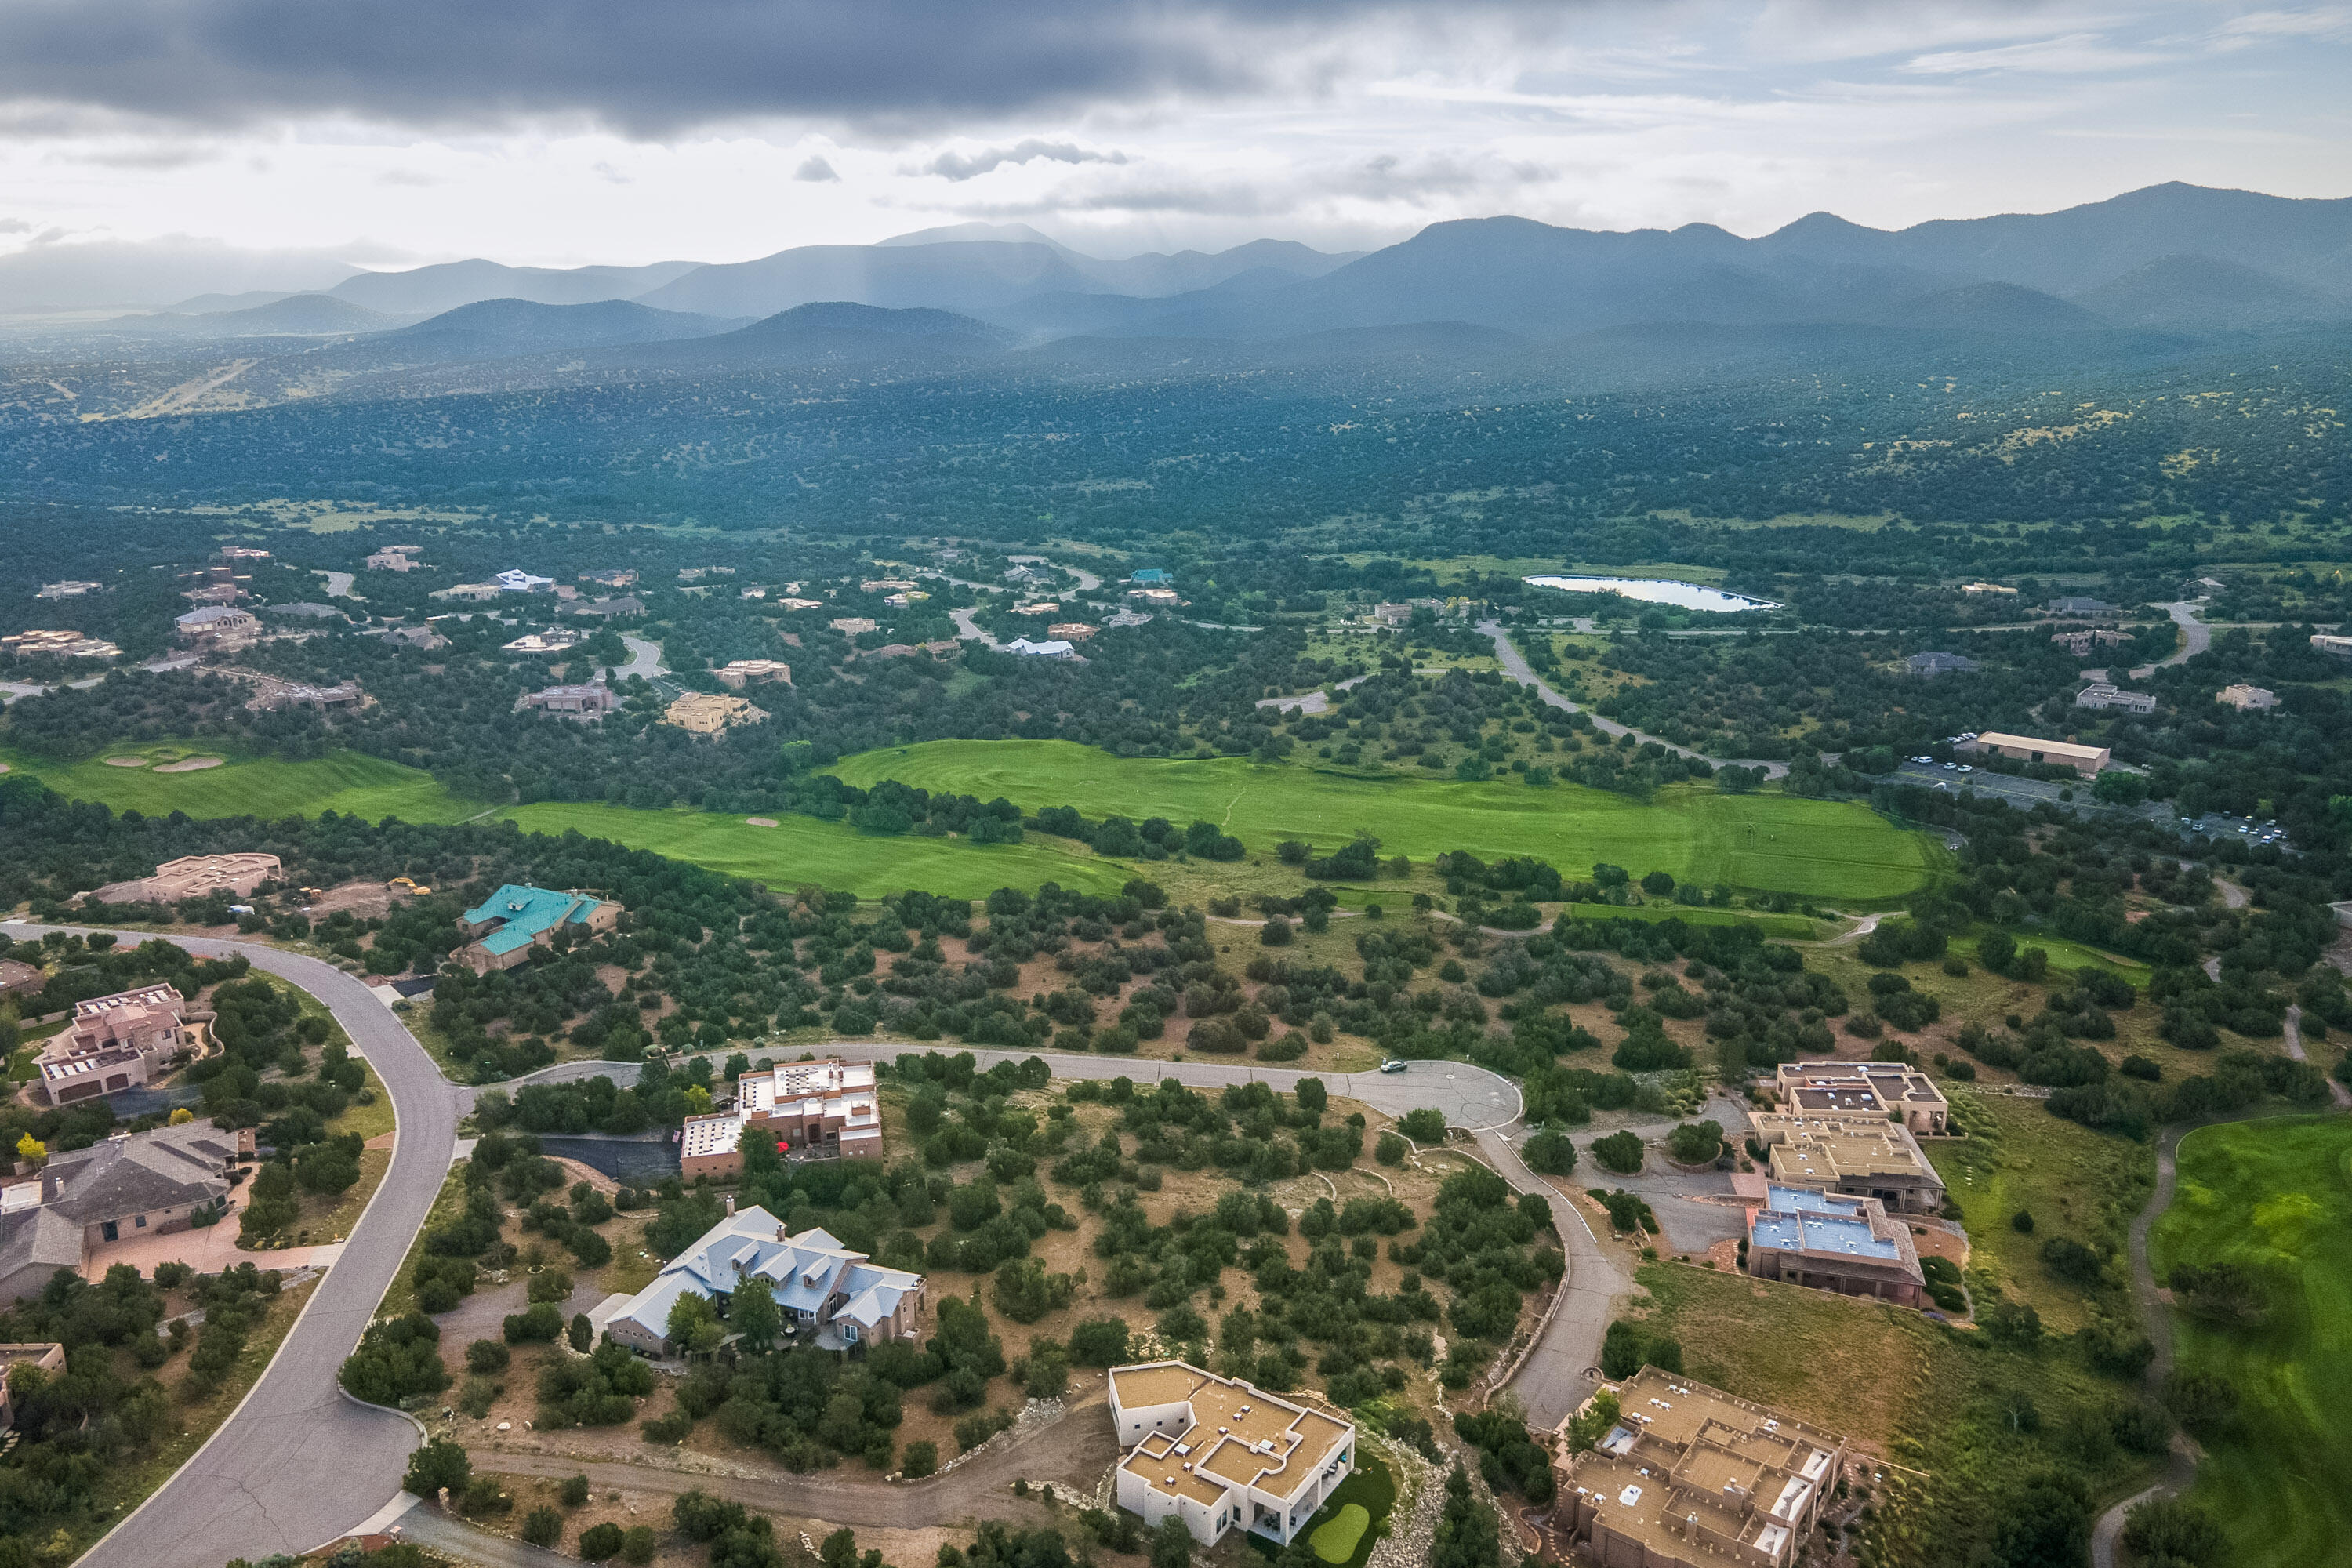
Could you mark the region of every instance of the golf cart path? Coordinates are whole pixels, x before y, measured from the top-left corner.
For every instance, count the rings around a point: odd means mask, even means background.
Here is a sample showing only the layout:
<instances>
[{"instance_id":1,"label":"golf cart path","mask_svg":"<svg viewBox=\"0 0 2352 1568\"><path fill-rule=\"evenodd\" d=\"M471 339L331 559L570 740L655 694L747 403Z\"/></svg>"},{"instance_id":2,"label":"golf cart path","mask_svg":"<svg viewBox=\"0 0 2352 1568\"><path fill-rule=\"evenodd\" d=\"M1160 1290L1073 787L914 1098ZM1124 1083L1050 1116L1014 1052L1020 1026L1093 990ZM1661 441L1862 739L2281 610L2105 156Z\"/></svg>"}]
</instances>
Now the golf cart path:
<instances>
[{"instance_id":1,"label":"golf cart path","mask_svg":"<svg viewBox=\"0 0 2352 1568\"><path fill-rule=\"evenodd\" d=\"M1533 688L1547 705L1569 712L1588 711L1550 687L1536 674L1498 622L1488 620L1477 623L1475 629L1491 639L1505 675L1517 683ZM1784 778L1790 770L1788 763L1759 760L1716 759L1691 749L1635 730L1595 713L1587 712L1597 731L1613 739L1630 734L1640 743L1654 742L1684 758L1704 761L1716 767L1733 765L1763 769L1766 779Z\"/></svg>"}]
</instances>

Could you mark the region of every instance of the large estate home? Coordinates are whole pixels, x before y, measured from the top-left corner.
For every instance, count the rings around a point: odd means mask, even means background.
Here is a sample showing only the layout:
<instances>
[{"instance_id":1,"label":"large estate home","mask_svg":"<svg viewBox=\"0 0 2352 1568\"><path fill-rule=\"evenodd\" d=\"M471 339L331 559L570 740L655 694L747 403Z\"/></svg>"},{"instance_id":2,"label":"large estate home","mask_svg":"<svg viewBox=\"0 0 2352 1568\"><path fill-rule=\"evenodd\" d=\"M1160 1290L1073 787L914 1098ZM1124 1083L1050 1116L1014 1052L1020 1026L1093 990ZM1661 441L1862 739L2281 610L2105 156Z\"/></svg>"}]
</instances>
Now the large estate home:
<instances>
[{"instance_id":1,"label":"large estate home","mask_svg":"<svg viewBox=\"0 0 2352 1568\"><path fill-rule=\"evenodd\" d=\"M1782 1568L1794 1563L1843 1467L1849 1441L1781 1413L1650 1366L1604 1389L1619 1401L1619 1419L1591 1450L1569 1454L1567 1434L1574 1415L1561 1423L1554 1461L1559 1485L1553 1524L1591 1559L1613 1568Z\"/></svg>"},{"instance_id":2,"label":"large estate home","mask_svg":"<svg viewBox=\"0 0 2352 1568\"><path fill-rule=\"evenodd\" d=\"M1907 1225L1890 1219L1880 1199L1770 1184L1763 1209L1750 1215L1747 1270L1754 1277L1917 1306L1924 1292L1925 1278Z\"/></svg>"},{"instance_id":3,"label":"large estate home","mask_svg":"<svg viewBox=\"0 0 2352 1568\"><path fill-rule=\"evenodd\" d=\"M788 1331L812 1334L818 1348L835 1350L919 1336L927 1296L924 1276L877 1265L820 1228L787 1237L779 1220L755 1205L727 1217L671 1261L641 1292L609 1297L588 1314L593 1327L645 1355L666 1357L677 1350L667 1336L670 1310L681 1295L692 1293L710 1298L724 1318L728 1301L744 1279L755 1277L768 1280Z\"/></svg>"},{"instance_id":4,"label":"large estate home","mask_svg":"<svg viewBox=\"0 0 2352 1568\"><path fill-rule=\"evenodd\" d=\"M205 1049L211 1012L190 1009L180 991L166 983L77 1002L68 1026L44 1043L36 1067L41 1094L52 1107L145 1085L184 1054L192 1056Z\"/></svg>"},{"instance_id":5,"label":"large estate home","mask_svg":"<svg viewBox=\"0 0 2352 1568\"><path fill-rule=\"evenodd\" d=\"M1116 1502L1155 1527L1171 1515L1181 1517L1196 1541L1209 1547L1237 1528L1276 1542L1287 1544L1353 1469L1357 1433L1350 1422L1181 1362L1166 1361L1114 1368L1108 1375L1111 1414L1118 1443L1129 1451L1116 1471Z\"/></svg>"},{"instance_id":6,"label":"large estate home","mask_svg":"<svg viewBox=\"0 0 2352 1568\"><path fill-rule=\"evenodd\" d=\"M1779 1110L1792 1114L1877 1115L1883 1119L1898 1113L1902 1124L1917 1136L1941 1136L1949 1131L1949 1103L1927 1073L1900 1062L1818 1060L1780 1064L1770 1087Z\"/></svg>"},{"instance_id":7,"label":"large estate home","mask_svg":"<svg viewBox=\"0 0 2352 1568\"><path fill-rule=\"evenodd\" d=\"M500 887L489 899L458 917L459 929L471 940L453 952L451 958L479 974L514 967L527 960L533 946L550 946L559 930L572 926L588 932L609 931L616 927L623 906L585 892L560 891L511 884Z\"/></svg>"},{"instance_id":8,"label":"large estate home","mask_svg":"<svg viewBox=\"0 0 2352 1568\"><path fill-rule=\"evenodd\" d=\"M736 1101L726 1110L686 1119L681 1139L682 1175L732 1179L742 1172L742 1144L748 1137L769 1137L785 1159L878 1156L883 1148L875 1070L871 1064L828 1060L782 1064L739 1078Z\"/></svg>"},{"instance_id":9,"label":"large estate home","mask_svg":"<svg viewBox=\"0 0 2352 1568\"><path fill-rule=\"evenodd\" d=\"M256 1149L252 1130L225 1131L205 1122L189 1122L138 1133L118 1132L89 1147L54 1154L37 1181L9 1186L0 1203L0 1305L39 1292L59 1268L80 1270L98 1247L139 1236L170 1234L217 1220L228 1212L234 1169Z\"/></svg>"}]
</instances>

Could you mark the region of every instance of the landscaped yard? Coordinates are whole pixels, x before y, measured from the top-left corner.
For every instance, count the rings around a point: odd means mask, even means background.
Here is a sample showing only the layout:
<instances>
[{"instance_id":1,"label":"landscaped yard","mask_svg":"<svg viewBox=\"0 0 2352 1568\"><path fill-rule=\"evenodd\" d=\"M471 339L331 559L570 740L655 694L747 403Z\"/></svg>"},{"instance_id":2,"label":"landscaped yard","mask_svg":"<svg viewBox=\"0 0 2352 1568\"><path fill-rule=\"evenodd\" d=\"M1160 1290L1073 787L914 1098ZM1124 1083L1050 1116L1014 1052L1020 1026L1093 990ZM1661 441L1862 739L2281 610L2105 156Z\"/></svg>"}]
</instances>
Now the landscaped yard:
<instances>
[{"instance_id":1,"label":"landscaped yard","mask_svg":"<svg viewBox=\"0 0 2352 1568\"><path fill-rule=\"evenodd\" d=\"M2237 1263L2269 1280L2274 1301L2269 1324L2256 1331L2223 1328L2187 1315L2174 1316L2178 1365L2223 1378L2240 1395L2239 1414L2228 1428L2203 1437L2206 1453L2191 1499L2203 1505L2230 1538L2230 1563L2241 1568L2338 1562L2352 1531L2352 1425L2345 1415L2352 1406L2352 1121L2337 1118L2276 1118L2215 1126L2190 1132L2179 1146L2177 1197L2151 1235L2151 1261L2160 1280L2175 1264Z\"/></svg>"},{"instance_id":2,"label":"landscaped yard","mask_svg":"<svg viewBox=\"0 0 2352 1568\"><path fill-rule=\"evenodd\" d=\"M1367 1450L1359 1439L1355 1470L1335 1489L1300 1531L1318 1560L1335 1568L1362 1568L1397 1501L1396 1482L1386 1463ZM1254 1533L1246 1538L1263 1555L1273 1556L1278 1549Z\"/></svg>"},{"instance_id":3,"label":"landscaped yard","mask_svg":"<svg viewBox=\"0 0 2352 1568\"><path fill-rule=\"evenodd\" d=\"M1538 790L1520 783L1379 778L1293 763L1261 764L1236 758L1174 760L1120 757L1061 740L933 742L856 754L835 769L843 781L864 787L887 778L932 790L1009 799L1027 811L1068 805L1093 819L1110 815L1214 822L1260 854L1292 837L1331 850L1360 833L1378 837L1385 854L1403 853L1419 861L1457 848L1489 856L1532 855L1575 875L1603 860L1643 874L1662 869L1684 880L1769 889L1845 902L1898 898L1925 883L1937 851L1925 836L1901 831L1863 806L1770 795L1728 795L1706 786L1671 786L1649 803L1567 784Z\"/></svg>"}]
</instances>

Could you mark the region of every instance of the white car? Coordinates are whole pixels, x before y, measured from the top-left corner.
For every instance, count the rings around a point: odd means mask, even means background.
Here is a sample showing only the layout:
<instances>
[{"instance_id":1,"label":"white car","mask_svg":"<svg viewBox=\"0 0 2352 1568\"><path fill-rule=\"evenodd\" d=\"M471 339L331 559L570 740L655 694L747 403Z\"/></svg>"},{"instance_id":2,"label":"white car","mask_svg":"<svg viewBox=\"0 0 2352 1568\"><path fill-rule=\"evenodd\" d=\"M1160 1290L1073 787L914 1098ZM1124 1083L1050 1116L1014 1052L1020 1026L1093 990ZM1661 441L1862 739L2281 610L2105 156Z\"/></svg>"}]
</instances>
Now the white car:
<instances>
[{"instance_id":1,"label":"white car","mask_svg":"<svg viewBox=\"0 0 2352 1568\"><path fill-rule=\"evenodd\" d=\"M1958 767L1958 772L1964 774L1972 773L1973 770L1973 765L1963 764Z\"/></svg>"},{"instance_id":2,"label":"white car","mask_svg":"<svg viewBox=\"0 0 2352 1568\"><path fill-rule=\"evenodd\" d=\"M1955 771L1957 767L1956 763L1950 762L1947 762L1941 764L1944 771Z\"/></svg>"}]
</instances>

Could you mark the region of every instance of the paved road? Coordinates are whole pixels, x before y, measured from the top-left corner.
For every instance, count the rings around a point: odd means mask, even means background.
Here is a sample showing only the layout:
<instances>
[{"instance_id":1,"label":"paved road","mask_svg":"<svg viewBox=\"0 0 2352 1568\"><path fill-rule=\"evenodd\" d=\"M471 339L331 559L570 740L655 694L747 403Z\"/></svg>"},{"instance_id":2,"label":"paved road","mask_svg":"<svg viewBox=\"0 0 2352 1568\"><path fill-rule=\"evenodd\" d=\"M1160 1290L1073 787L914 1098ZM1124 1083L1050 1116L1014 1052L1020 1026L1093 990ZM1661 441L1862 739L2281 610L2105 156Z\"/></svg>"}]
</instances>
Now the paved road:
<instances>
[{"instance_id":1,"label":"paved road","mask_svg":"<svg viewBox=\"0 0 2352 1568\"><path fill-rule=\"evenodd\" d=\"M177 936L173 940L201 956L247 955L255 965L296 984L326 1004L392 1095L397 1123L394 1159L376 1194L270 1364L240 1405L187 1464L79 1561L81 1568L216 1568L232 1558L307 1552L343 1533L393 1499L416 1432L405 1416L352 1402L341 1393L334 1375L382 1300L446 1176L453 1153L459 1097L425 1050L363 982L318 960L257 944ZM55 928L9 921L10 933L23 938ZM121 932L125 941L140 942L152 933Z\"/></svg>"},{"instance_id":2,"label":"paved road","mask_svg":"<svg viewBox=\"0 0 2352 1568\"><path fill-rule=\"evenodd\" d=\"M1101 587L1102 580L1099 576L1082 568L1066 563L1054 562L1042 555L1013 555L1005 558L1015 564L1024 563L1047 565L1069 572L1076 578L1079 593L1093 593Z\"/></svg>"},{"instance_id":3,"label":"paved road","mask_svg":"<svg viewBox=\"0 0 2352 1568\"><path fill-rule=\"evenodd\" d=\"M649 680L659 675L667 673L667 668L662 661L662 651L658 645L647 639L623 633L621 639L630 653L630 661L614 671L615 683L635 676L641 676Z\"/></svg>"},{"instance_id":4,"label":"paved road","mask_svg":"<svg viewBox=\"0 0 2352 1568\"><path fill-rule=\"evenodd\" d=\"M1001 649L1003 645L992 636L977 626L973 619L977 607L951 609L950 616L958 628L959 638L965 640L975 640L992 649Z\"/></svg>"},{"instance_id":5,"label":"paved road","mask_svg":"<svg viewBox=\"0 0 2352 1568\"><path fill-rule=\"evenodd\" d=\"M2211 629L2197 618L2195 611L2200 601L2178 602L2159 606L2167 611L2182 633L2181 645L2171 654L2150 664L2132 668L2129 673L2133 679L2146 679L2158 668L2177 665L2205 652L2210 646Z\"/></svg>"},{"instance_id":6,"label":"paved road","mask_svg":"<svg viewBox=\"0 0 2352 1568\"><path fill-rule=\"evenodd\" d=\"M1556 690L1536 674L1499 623L1490 620L1478 623L1476 629L1490 638L1506 676L1520 684L1534 688L1547 705L1569 712L1588 711ZM1789 771L1788 763L1738 759L1716 759L1592 713L1589 714L1598 731L1613 738L1632 733L1639 743L1653 742L1683 757L1708 762L1713 766L1736 765L1762 768L1768 780L1785 777Z\"/></svg>"}]
</instances>

